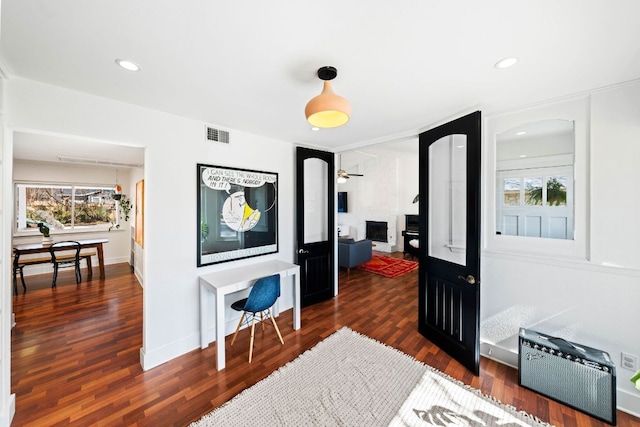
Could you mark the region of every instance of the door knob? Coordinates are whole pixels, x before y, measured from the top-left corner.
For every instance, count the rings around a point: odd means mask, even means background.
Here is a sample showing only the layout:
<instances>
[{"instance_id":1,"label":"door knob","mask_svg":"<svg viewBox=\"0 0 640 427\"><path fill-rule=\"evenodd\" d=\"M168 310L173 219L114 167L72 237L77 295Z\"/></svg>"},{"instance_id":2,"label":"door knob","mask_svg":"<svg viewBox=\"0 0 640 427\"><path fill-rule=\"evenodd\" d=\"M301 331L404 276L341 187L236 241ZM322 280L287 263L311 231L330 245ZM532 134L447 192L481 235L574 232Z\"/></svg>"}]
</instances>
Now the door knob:
<instances>
[{"instance_id":1,"label":"door knob","mask_svg":"<svg viewBox=\"0 0 640 427\"><path fill-rule=\"evenodd\" d=\"M476 282L475 278L473 275L469 275L465 277L461 275L458 275L458 278L464 280L471 285L474 285Z\"/></svg>"},{"instance_id":2,"label":"door knob","mask_svg":"<svg viewBox=\"0 0 640 427\"><path fill-rule=\"evenodd\" d=\"M305 254L310 252L308 250L300 249L299 249L298 253L301 254Z\"/></svg>"}]
</instances>

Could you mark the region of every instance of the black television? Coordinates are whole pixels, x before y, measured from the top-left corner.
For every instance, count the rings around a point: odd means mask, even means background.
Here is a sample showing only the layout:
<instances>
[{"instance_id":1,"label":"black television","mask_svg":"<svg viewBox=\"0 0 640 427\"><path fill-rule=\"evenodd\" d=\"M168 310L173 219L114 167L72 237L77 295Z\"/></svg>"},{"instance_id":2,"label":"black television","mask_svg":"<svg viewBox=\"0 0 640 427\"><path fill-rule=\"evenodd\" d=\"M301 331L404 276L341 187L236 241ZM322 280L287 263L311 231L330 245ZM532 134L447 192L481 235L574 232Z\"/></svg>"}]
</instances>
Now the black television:
<instances>
[{"instance_id":1,"label":"black television","mask_svg":"<svg viewBox=\"0 0 640 427\"><path fill-rule=\"evenodd\" d=\"M338 200L337 204L338 208L337 211L340 212L348 212L347 193L348 192L338 192Z\"/></svg>"}]
</instances>

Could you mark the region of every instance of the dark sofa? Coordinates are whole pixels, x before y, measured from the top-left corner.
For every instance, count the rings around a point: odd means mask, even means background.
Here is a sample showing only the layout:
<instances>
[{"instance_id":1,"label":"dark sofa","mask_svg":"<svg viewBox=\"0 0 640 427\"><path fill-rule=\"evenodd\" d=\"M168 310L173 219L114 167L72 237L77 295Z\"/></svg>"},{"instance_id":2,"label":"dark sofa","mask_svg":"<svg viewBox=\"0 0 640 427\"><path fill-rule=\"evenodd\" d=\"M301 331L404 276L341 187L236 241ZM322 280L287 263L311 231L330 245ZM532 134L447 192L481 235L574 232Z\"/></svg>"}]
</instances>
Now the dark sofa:
<instances>
[{"instance_id":1,"label":"dark sofa","mask_svg":"<svg viewBox=\"0 0 640 427\"><path fill-rule=\"evenodd\" d=\"M368 239L357 241L351 238L346 239L338 239L338 266L346 268L350 271L351 268L364 263L372 259L372 241Z\"/></svg>"}]
</instances>

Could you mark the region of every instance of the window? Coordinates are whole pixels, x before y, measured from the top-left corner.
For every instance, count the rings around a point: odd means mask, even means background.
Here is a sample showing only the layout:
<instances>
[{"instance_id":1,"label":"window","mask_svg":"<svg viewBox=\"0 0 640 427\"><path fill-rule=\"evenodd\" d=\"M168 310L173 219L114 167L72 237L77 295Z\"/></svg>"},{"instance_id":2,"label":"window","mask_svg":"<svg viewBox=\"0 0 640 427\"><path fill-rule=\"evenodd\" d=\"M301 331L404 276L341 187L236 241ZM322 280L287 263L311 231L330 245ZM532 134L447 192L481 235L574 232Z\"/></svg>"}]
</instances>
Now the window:
<instances>
[{"instance_id":1,"label":"window","mask_svg":"<svg viewBox=\"0 0 640 427\"><path fill-rule=\"evenodd\" d=\"M529 178L531 177L524 177L524 200L526 206L539 206L543 205L542 196L543 198L542 187L542 183L543 179L540 177Z\"/></svg>"},{"instance_id":2,"label":"window","mask_svg":"<svg viewBox=\"0 0 640 427\"><path fill-rule=\"evenodd\" d=\"M107 187L71 185L20 183L15 186L16 194L16 232L37 229L37 223L43 222L47 224L51 230L77 230L91 227L118 226L119 208L114 197L115 189Z\"/></svg>"},{"instance_id":3,"label":"window","mask_svg":"<svg viewBox=\"0 0 640 427\"><path fill-rule=\"evenodd\" d=\"M503 191L504 202L504 206L520 206L520 193L521 183L519 178L508 178L503 180L504 184Z\"/></svg>"},{"instance_id":4,"label":"window","mask_svg":"<svg viewBox=\"0 0 640 427\"><path fill-rule=\"evenodd\" d=\"M484 250L488 253L499 253L525 257L533 255L546 259L560 259L589 260L590 226L589 160L589 96L583 96L544 104L485 117L483 122L485 138L483 172L485 178L483 199L484 213ZM526 205L524 198L524 178L542 177L542 193L555 192L554 184L550 179L555 176L566 189L566 203L562 200L564 194L558 198L542 195L542 205ZM504 192L505 178L522 179L517 190L523 196L518 205L504 202ZM566 177L565 183L559 177Z\"/></svg>"},{"instance_id":5,"label":"window","mask_svg":"<svg viewBox=\"0 0 640 427\"><path fill-rule=\"evenodd\" d=\"M572 198L573 190L573 167L569 166L559 167L538 168L502 171L497 171L498 183L498 194L496 210L496 230L498 234L507 235L535 237L542 237L573 240L574 236L573 211L573 202Z\"/></svg>"}]
</instances>

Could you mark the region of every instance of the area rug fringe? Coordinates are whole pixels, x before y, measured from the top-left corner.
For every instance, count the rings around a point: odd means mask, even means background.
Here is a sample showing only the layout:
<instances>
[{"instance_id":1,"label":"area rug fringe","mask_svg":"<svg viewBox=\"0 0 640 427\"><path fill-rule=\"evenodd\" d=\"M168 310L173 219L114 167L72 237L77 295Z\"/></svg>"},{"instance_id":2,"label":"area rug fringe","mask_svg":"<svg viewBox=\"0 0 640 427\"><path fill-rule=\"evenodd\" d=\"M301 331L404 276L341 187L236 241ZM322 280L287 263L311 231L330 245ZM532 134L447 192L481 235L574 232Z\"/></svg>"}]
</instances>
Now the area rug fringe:
<instances>
[{"instance_id":1,"label":"area rug fringe","mask_svg":"<svg viewBox=\"0 0 640 427\"><path fill-rule=\"evenodd\" d=\"M387 349L391 350L399 356L419 365L423 368L439 377L456 385L470 392L478 397L494 404L517 418L522 417L530 420L538 426L545 427L552 427L552 425L541 420L537 417L524 411L518 411L515 407L503 403L498 399L492 396L484 394L480 390L470 386L457 379L452 377L425 363L399 350L353 330L347 327L343 327L331 335L325 338L317 344L250 387L242 391L225 403L202 417L199 421L193 423L188 427L205 427L217 425L213 423L220 413L256 389L287 374L292 369L301 362L313 356L317 353L322 351L327 342L331 337L340 335L351 334L358 337L380 345ZM353 423L345 422L341 422L336 425L360 425L355 420ZM257 414L247 414L250 419ZM303 423L298 425L307 425ZM256 398L260 398L259 394Z\"/></svg>"}]
</instances>

